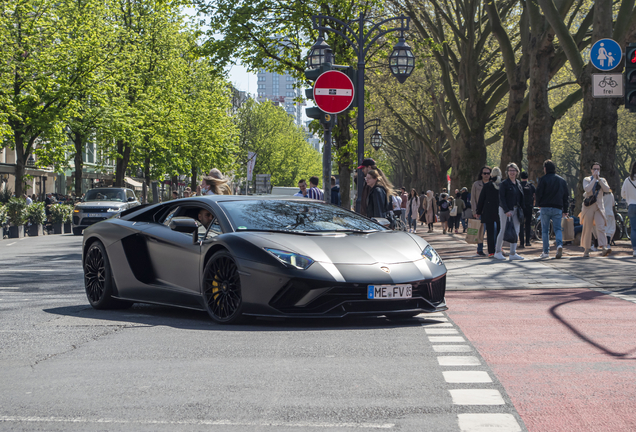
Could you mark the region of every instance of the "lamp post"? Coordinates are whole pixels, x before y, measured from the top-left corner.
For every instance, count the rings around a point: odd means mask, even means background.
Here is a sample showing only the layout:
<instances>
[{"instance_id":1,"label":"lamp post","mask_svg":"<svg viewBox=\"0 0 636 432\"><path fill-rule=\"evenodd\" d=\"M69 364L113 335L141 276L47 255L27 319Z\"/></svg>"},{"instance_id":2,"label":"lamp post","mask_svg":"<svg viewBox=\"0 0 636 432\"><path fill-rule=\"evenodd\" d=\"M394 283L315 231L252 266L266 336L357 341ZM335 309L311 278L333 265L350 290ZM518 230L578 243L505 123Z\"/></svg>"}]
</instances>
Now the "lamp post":
<instances>
[{"instance_id":1,"label":"lamp post","mask_svg":"<svg viewBox=\"0 0 636 432\"><path fill-rule=\"evenodd\" d=\"M346 22L330 16L322 15L312 15L313 29L320 31L321 39L324 32L330 32L339 35L353 49L357 56L357 78L355 84L358 111L357 124L358 136L357 157L358 166L362 163L364 156L364 75L367 55L371 46L381 37L392 32L400 32L399 42L395 45L389 59L390 72L402 83L409 77L415 67L415 58L409 46L404 39L404 32L409 30L410 18L403 16L389 18L376 23L371 22L361 13L357 19ZM361 199L364 183L362 172L358 171L358 190L356 202L356 212L360 212L361 206ZM342 31L323 25L323 21L331 21L338 24ZM399 27L396 23L394 27L385 27L395 22L399 22Z\"/></svg>"},{"instance_id":2,"label":"lamp post","mask_svg":"<svg viewBox=\"0 0 636 432\"><path fill-rule=\"evenodd\" d=\"M381 148L383 143L382 140L382 136L379 130L380 122L380 118L376 118L368 121L364 123L364 129L366 130L372 127L376 128L375 132L372 134L370 142L372 147L377 151Z\"/></svg>"}]
</instances>

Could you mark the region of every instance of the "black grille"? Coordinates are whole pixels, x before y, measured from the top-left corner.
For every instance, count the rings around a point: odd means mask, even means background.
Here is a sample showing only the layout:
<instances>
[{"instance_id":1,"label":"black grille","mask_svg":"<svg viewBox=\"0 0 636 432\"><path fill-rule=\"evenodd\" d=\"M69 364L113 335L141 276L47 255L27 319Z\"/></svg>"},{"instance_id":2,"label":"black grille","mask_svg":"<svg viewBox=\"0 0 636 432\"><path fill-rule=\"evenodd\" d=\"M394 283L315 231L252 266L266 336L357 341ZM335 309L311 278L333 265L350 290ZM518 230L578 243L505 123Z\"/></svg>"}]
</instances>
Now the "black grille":
<instances>
[{"instance_id":1,"label":"black grille","mask_svg":"<svg viewBox=\"0 0 636 432\"><path fill-rule=\"evenodd\" d=\"M101 217L97 218L83 218L81 221L81 225L85 225L84 226L93 224L103 220L107 219L107 217Z\"/></svg>"},{"instance_id":2,"label":"black grille","mask_svg":"<svg viewBox=\"0 0 636 432\"><path fill-rule=\"evenodd\" d=\"M109 211L109 207L79 207L78 209L83 212L86 213L105 213Z\"/></svg>"},{"instance_id":3,"label":"black grille","mask_svg":"<svg viewBox=\"0 0 636 432\"><path fill-rule=\"evenodd\" d=\"M79 216L73 216L73 224L78 225L80 220Z\"/></svg>"},{"instance_id":4,"label":"black grille","mask_svg":"<svg viewBox=\"0 0 636 432\"><path fill-rule=\"evenodd\" d=\"M410 282L413 288L412 299L380 300L367 300L367 284L349 284L334 286L325 286L313 281L299 280L292 280L277 292L269 304L281 312L288 314L311 315L342 315L346 313L385 312L416 309L431 310L444 300L445 288L445 275L443 277L431 282L423 281ZM308 294L311 298L312 292L317 296L301 306L295 306Z\"/></svg>"}]
</instances>

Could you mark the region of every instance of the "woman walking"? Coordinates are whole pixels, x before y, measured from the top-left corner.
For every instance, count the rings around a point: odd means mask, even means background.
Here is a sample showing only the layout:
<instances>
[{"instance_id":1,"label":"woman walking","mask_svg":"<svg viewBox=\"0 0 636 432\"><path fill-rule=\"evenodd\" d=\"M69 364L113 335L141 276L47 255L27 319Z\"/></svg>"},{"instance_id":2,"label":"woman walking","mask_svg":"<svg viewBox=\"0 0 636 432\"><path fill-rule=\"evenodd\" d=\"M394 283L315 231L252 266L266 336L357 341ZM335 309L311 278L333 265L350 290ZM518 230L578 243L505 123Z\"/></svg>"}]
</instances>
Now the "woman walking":
<instances>
[{"instance_id":1,"label":"woman walking","mask_svg":"<svg viewBox=\"0 0 636 432\"><path fill-rule=\"evenodd\" d=\"M387 210L391 208L391 196L395 193L389 182L381 176L379 174L376 170L370 170L367 174L365 180L371 190L367 198L367 217L378 217L382 218L386 217Z\"/></svg>"},{"instance_id":2,"label":"woman walking","mask_svg":"<svg viewBox=\"0 0 636 432\"><path fill-rule=\"evenodd\" d=\"M409 195L408 205L409 217L409 232L416 233L417 221L419 213L418 210L420 206L420 199L415 189L412 189Z\"/></svg>"},{"instance_id":3,"label":"woman walking","mask_svg":"<svg viewBox=\"0 0 636 432\"><path fill-rule=\"evenodd\" d=\"M433 225L435 221L435 217L437 213L437 202L434 195L433 191L429 190L426 193L426 197L425 210L424 214L426 218L426 222L428 226L428 233L433 233Z\"/></svg>"},{"instance_id":4,"label":"woman walking","mask_svg":"<svg viewBox=\"0 0 636 432\"><path fill-rule=\"evenodd\" d=\"M592 175L583 179L584 198L585 198L581 213L581 222L583 227L581 243L584 247L584 257L589 257L589 253L591 249L591 241L592 233L595 229L596 236L599 246L603 248L601 256L606 256L610 254L611 250L607 248L607 240L605 232L605 226L607 222L603 197L605 192L609 192L610 188L606 180L600 176L601 164L595 161L591 166Z\"/></svg>"},{"instance_id":5,"label":"woman walking","mask_svg":"<svg viewBox=\"0 0 636 432\"><path fill-rule=\"evenodd\" d=\"M484 166L480 171L478 180L473 183L470 196L471 207L474 213L477 206L483 186L489 182L491 174L491 170L490 166ZM478 239L477 248L477 254L482 256L485 255L483 251L483 230L480 230L480 234ZM476 213L474 216L476 217Z\"/></svg>"},{"instance_id":6,"label":"woman walking","mask_svg":"<svg viewBox=\"0 0 636 432\"><path fill-rule=\"evenodd\" d=\"M449 201L447 193L442 193L438 202L439 212L439 218L442 225L443 230L443 234L446 234L448 226L448 221L450 217L450 213L451 205L450 201Z\"/></svg>"},{"instance_id":7,"label":"woman walking","mask_svg":"<svg viewBox=\"0 0 636 432\"><path fill-rule=\"evenodd\" d=\"M454 206L456 214L454 221L454 226L455 234L458 234L458 230L461 222L462 222L463 213L465 209L465 203L461 196L461 193L458 192L455 197ZM453 228L451 225L451 229Z\"/></svg>"},{"instance_id":8,"label":"woman walking","mask_svg":"<svg viewBox=\"0 0 636 432\"><path fill-rule=\"evenodd\" d=\"M628 216L630 221L631 231L630 237L633 250L633 257L636 257L636 159L631 166L630 174L624 181L621 191L622 198L626 200L628 207Z\"/></svg>"},{"instance_id":9,"label":"woman walking","mask_svg":"<svg viewBox=\"0 0 636 432\"><path fill-rule=\"evenodd\" d=\"M478 217L485 226L486 230L488 256L493 259L496 247L496 239L499 233L499 202L499 192L501 181L501 171L498 167L494 167L490 174L490 181L484 185L480 193L480 197L475 210L475 216Z\"/></svg>"},{"instance_id":10,"label":"woman walking","mask_svg":"<svg viewBox=\"0 0 636 432\"><path fill-rule=\"evenodd\" d=\"M521 184L517 177L520 172L518 166L514 163L509 163L506 169L508 178L501 183L499 190L499 216L501 228L497 238L496 249L494 257L501 260L505 259L502 251L503 239L507 224L512 222L515 230L515 239L518 241L520 225L519 213L522 213L524 198L523 189ZM516 241L510 244L510 250L509 261L525 259L516 253L517 245Z\"/></svg>"}]
</instances>

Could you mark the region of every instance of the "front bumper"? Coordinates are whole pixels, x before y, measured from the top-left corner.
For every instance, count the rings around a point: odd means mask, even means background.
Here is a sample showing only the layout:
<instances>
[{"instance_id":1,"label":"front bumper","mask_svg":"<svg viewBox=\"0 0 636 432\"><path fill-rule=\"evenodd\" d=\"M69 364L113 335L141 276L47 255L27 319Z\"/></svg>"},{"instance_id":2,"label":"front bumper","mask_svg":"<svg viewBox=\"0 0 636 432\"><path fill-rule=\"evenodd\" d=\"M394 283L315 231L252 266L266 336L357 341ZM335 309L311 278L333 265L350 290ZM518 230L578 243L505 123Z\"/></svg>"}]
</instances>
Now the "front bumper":
<instances>
[{"instance_id":1,"label":"front bumper","mask_svg":"<svg viewBox=\"0 0 636 432\"><path fill-rule=\"evenodd\" d=\"M85 228L95 223L108 219L113 216L120 212L106 211L108 212L85 212L81 211L77 213L74 212L72 220L74 228Z\"/></svg>"}]
</instances>

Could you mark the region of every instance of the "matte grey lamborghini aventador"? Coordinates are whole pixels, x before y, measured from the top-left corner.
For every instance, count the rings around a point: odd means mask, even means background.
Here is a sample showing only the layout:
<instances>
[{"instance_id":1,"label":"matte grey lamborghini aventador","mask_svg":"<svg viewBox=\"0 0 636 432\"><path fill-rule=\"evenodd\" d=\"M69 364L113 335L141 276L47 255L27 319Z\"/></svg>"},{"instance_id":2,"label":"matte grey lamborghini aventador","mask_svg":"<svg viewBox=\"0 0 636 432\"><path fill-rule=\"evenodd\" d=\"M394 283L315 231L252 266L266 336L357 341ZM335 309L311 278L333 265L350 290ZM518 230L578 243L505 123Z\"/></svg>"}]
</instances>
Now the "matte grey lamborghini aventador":
<instances>
[{"instance_id":1,"label":"matte grey lamborghini aventador","mask_svg":"<svg viewBox=\"0 0 636 432\"><path fill-rule=\"evenodd\" d=\"M446 268L436 251L420 237L405 232L388 230L375 221L335 206L304 198L261 196L256 197L216 195L181 199L149 206L139 206L84 229L83 260L86 293L90 304L97 309L128 307L134 302L164 304L207 311L213 320L219 323L233 323L245 316L278 317L342 317L348 315L384 315L390 318L412 317L420 313L446 310L445 300Z\"/></svg>"}]
</instances>

